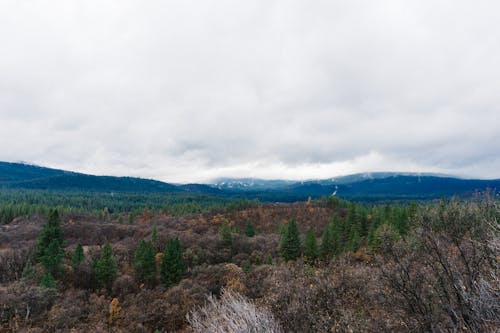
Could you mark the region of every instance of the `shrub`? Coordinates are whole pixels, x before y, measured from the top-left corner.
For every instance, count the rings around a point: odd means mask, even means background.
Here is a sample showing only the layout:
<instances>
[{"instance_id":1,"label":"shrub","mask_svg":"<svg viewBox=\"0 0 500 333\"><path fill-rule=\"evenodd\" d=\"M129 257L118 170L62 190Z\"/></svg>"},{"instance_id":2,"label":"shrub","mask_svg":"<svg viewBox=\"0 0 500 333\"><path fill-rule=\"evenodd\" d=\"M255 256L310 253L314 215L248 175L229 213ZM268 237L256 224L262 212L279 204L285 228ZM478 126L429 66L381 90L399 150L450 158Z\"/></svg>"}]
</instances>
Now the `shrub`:
<instances>
[{"instance_id":1,"label":"shrub","mask_svg":"<svg viewBox=\"0 0 500 333\"><path fill-rule=\"evenodd\" d=\"M237 333L252 332L273 333L282 331L278 322L270 312L265 310L259 309L251 302L241 295L233 294L229 291L223 290L220 299L217 299L212 295L207 298L207 304L202 307L196 308L189 312L186 317L192 331L202 333L208 332L227 333L232 332Z\"/></svg>"}]
</instances>

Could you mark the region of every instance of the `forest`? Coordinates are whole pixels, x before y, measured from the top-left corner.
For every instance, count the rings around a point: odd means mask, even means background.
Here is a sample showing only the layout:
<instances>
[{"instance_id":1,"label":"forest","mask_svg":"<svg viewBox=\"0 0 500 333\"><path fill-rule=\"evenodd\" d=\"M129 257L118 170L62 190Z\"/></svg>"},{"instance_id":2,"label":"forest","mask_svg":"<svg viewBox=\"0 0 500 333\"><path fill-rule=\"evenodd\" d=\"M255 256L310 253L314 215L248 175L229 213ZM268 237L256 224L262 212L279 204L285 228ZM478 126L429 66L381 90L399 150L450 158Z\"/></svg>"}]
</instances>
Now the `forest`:
<instances>
[{"instance_id":1,"label":"forest","mask_svg":"<svg viewBox=\"0 0 500 333\"><path fill-rule=\"evenodd\" d=\"M487 193L467 199L444 199L424 202L358 203L331 197L292 203L267 203L256 200L226 199L202 195L170 196L166 194L103 193L31 190L1 190L0 199L0 323L2 332L383 332L496 332L500 327L500 299L498 269L500 253L499 228L500 208L495 196Z\"/></svg>"}]
</instances>

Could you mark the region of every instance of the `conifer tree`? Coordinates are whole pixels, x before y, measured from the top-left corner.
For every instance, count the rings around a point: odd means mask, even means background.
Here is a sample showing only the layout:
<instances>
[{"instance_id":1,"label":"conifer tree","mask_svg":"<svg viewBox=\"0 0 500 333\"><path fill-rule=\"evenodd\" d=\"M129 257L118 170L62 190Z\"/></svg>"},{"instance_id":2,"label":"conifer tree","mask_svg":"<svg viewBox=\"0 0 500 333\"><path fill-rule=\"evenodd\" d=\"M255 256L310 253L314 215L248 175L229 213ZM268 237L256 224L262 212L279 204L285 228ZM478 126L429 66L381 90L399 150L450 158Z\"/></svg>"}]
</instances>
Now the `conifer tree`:
<instances>
[{"instance_id":1,"label":"conifer tree","mask_svg":"<svg viewBox=\"0 0 500 333\"><path fill-rule=\"evenodd\" d=\"M56 288L56 283L54 279L54 278L50 272L46 272L42 277L40 283L41 288L54 289Z\"/></svg>"},{"instance_id":2,"label":"conifer tree","mask_svg":"<svg viewBox=\"0 0 500 333\"><path fill-rule=\"evenodd\" d=\"M160 274L161 278L161 282L168 287L179 283L183 276L185 271L185 266L182 254L182 249L180 241L178 238L169 240L164 251L161 264L161 270Z\"/></svg>"},{"instance_id":3,"label":"conifer tree","mask_svg":"<svg viewBox=\"0 0 500 333\"><path fill-rule=\"evenodd\" d=\"M74 251L71 260L71 264L74 269L75 269L85 260L83 248L81 244L77 244L77 246Z\"/></svg>"},{"instance_id":4,"label":"conifer tree","mask_svg":"<svg viewBox=\"0 0 500 333\"><path fill-rule=\"evenodd\" d=\"M314 231L310 228L306 235L304 243L304 256L306 261L310 263L314 263L318 256L318 252L317 241Z\"/></svg>"},{"instance_id":5,"label":"conifer tree","mask_svg":"<svg viewBox=\"0 0 500 333\"><path fill-rule=\"evenodd\" d=\"M97 282L100 286L105 287L109 290L117 275L117 266L113 255L112 248L107 240L95 265L95 273Z\"/></svg>"},{"instance_id":6,"label":"conifer tree","mask_svg":"<svg viewBox=\"0 0 500 333\"><path fill-rule=\"evenodd\" d=\"M246 223L245 228L245 235L248 237L254 237L256 233L255 230L255 229L251 221L248 220Z\"/></svg>"},{"instance_id":7,"label":"conifer tree","mask_svg":"<svg viewBox=\"0 0 500 333\"><path fill-rule=\"evenodd\" d=\"M228 220L225 220L221 226L219 230L219 233L221 241L223 245L224 246L230 248L232 245L232 237L231 228Z\"/></svg>"},{"instance_id":8,"label":"conifer tree","mask_svg":"<svg viewBox=\"0 0 500 333\"><path fill-rule=\"evenodd\" d=\"M154 223L151 235L151 240L153 247L155 247L156 248L158 244L158 240L157 225L155 224Z\"/></svg>"},{"instance_id":9,"label":"conifer tree","mask_svg":"<svg viewBox=\"0 0 500 333\"><path fill-rule=\"evenodd\" d=\"M60 264L64 256L64 252L63 245L64 247L63 231L60 222L60 218L57 209L55 209L50 211L47 223L43 226L37 241L35 253L35 259L43 265L47 272L49 272L53 275L56 275L60 272L61 268Z\"/></svg>"},{"instance_id":10,"label":"conifer tree","mask_svg":"<svg viewBox=\"0 0 500 333\"><path fill-rule=\"evenodd\" d=\"M319 252L322 259L327 260L334 256L335 251L334 236L334 226L333 222L329 222L331 223L327 224L324 230L320 247L320 251Z\"/></svg>"},{"instance_id":11,"label":"conifer tree","mask_svg":"<svg viewBox=\"0 0 500 333\"><path fill-rule=\"evenodd\" d=\"M61 263L64 256L64 251L61 246L61 244L56 240L52 240L49 244L45 249L42 256L40 257L40 261L48 274L49 272L52 276L56 276L62 271Z\"/></svg>"},{"instance_id":12,"label":"conifer tree","mask_svg":"<svg viewBox=\"0 0 500 333\"><path fill-rule=\"evenodd\" d=\"M361 240L359 232L358 225L354 224L351 226L351 230L349 234L348 249L348 250L352 252L356 252L359 248L361 244Z\"/></svg>"},{"instance_id":13,"label":"conifer tree","mask_svg":"<svg viewBox=\"0 0 500 333\"><path fill-rule=\"evenodd\" d=\"M140 244L135 253L134 258L133 265L134 269L139 281L144 282L150 283L154 281L156 277L156 263L155 258L156 252L151 242L145 242L143 239Z\"/></svg>"},{"instance_id":14,"label":"conifer tree","mask_svg":"<svg viewBox=\"0 0 500 333\"><path fill-rule=\"evenodd\" d=\"M285 261L297 259L301 254L301 245L300 234L298 228L297 223L295 219L291 219L288 224L284 229L282 236L282 239L280 243L280 251L281 255Z\"/></svg>"}]
</instances>

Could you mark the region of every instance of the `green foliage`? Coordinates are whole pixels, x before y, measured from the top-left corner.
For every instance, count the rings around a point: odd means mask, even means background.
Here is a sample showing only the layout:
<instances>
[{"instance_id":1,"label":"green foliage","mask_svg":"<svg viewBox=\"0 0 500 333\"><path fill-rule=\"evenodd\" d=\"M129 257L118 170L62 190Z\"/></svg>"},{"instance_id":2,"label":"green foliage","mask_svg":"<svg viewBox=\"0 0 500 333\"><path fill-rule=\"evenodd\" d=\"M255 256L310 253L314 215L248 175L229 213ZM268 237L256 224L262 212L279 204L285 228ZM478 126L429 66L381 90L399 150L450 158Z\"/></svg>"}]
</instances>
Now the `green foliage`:
<instances>
[{"instance_id":1,"label":"green foliage","mask_svg":"<svg viewBox=\"0 0 500 333\"><path fill-rule=\"evenodd\" d=\"M22 276L22 280L26 282L33 282L35 279L36 272L33 265L31 260L28 260L25 265L23 269Z\"/></svg>"},{"instance_id":2,"label":"green foliage","mask_svg":"<svg viewBox=\"0 0 500 333\"><path fill-rule=\"evenodd\" d=\"M248 237L254 237L256 233L255 228L252 222L251 221L247 221L245 227L245 235Z\"/></svg>"},{"instance_id":3,"label":"green foliage","mask_svg":"<svg viewBox=\"0 0 500 333\"><path fill-rule=\"evenodd\" d=\"M318 257L319 253L318 254L318 249L316 236L313 230L309 229L306 235L304 243L304 254L305 260L309 263L314 263Z\"/></svg>"},{"instance_id":4,"label":"green foliage","mask_svg":"<svg viewBox=\"0 0 500 333\"><path fill-rule=\"evenodd\" d=\"M59 214L57 209L49 211L48 221L42 228L37 241L35 253L35 257L38 261L45 255L46 251L51 243L56 243L62 249L64 243L62 226L61 228Z\"/></svg>"},{"instance_id":5,"label":"green foliage","mask_svg":"<svg viewBox=\"0 0 500 333\"><path fill-rule=\"evenodd\" d=\"M151 236L151 241L154 247L157 247L158 241L158 235L156 222L153 226Z\"/></svg>"},{"instance_id":6,"label":"green foliage","mask_svg":"<svg viewBox=\"0 0 500 333\"><path fill-rule=\"evenodd\" d=\"M242 270L246 273L248 273L251 269L251 264L249 260L244 260L242 264Z\"/></svg>"},{"instance_id":7,"label":"green foliage","mask_svg":"<svg viewBox=\"0 0 500 333\"><path fill-rule=\"evenodd\" d=\"M331 258L335 255L335 248L336 244L334 238L335 227L333 223L332 222L328 224L327 224L324 230L321 243L320 248L319 254L321 258L327 260Z\"/></svg>"},{"instance_id":8,"label":"green foliage","mask_svg":"<svg viewBox=\"0 0 500 333\"><path fill-rule=\"evenodd\" d=\"M361 238L359 232L358 226L354 223L351 227L351 230L349 234L348 249L348 251L352 252L356 252L359 248L361 244Z\"/></svg>"},{"instance_id":9,"label":"green foliage","mask_svg":"<svg viewBox=\"0 0 500 333\"><path fill-rule=\"evenodd\" d=\"M254 259L254 264L257 266L261 265L261 261L260 256L257 255Z\"/></svg>"},{"instance_id":10,"label":"green foliage","mask_svg":"<svg viewBox=\"0 0 500 333\"><path fill-rule=\"evenodd\" d=\"M156 252L151 242L146 242L143 240L141 240L140 244L135 253L133 263L134 270L139 281L151 283L156 279L156 272L157 274L155 256Z\"/></svg>"},{"instance_id":11,"label":"green foliage","mask_svg":"<svg viewBox=\"0 0 500 333\"><path fill-rule=\"evenodd\" d=\"M177 237L168 241L162 258L160 275L161 277L161 281L164 285L168 287L179 283L183 276L185 271L185 266L182 254L182 249L180 241Z\"/></svg>"},{"instance_id":12,"label":"green foliage","mask_svg":"<svg viewBox=\"0 0 500 333\"><path fill-rule=\"evenodd\" d=\"M272 265L273 263L273 259L271 255L268 255L266 258L264 263L267 265Z\"/></svg>"},{"instance_id":13,"label":"green foliage","mask_svg":"<svg viewBox=\"0 0 500 333\"><path fill-rule=\"evenodd\" d=\"M224 247L230 248L232 245L232 234L231 227L228 220L225 220L219 229L219 233L220 239Z\"/></svg>"},{"instance_id":14,"label":"green foliage","mask_svg":"<svg viewBox=\"0 0 500 333\"><path fill-rule=\"evenodd\" d=\"M60 218L57 210L52 210L49 214L48 221L42 228L38 238L35 253L35 259L42 264L46 271L53 276L57 276L62 270L61 263L64 256L64 247L63 231L60 222Z\"/></svg>"},{"instance_id":15,"label":"green foliage","mask_svg":"<svg viewBox=\"0 0 500 333\"><path fill-rule=\"evenodd\" d=\"M99 286L107 288L109 290L117 276L117 267L115 259L113 255L112 249L108 241L106 242L97 261L96 261L94 269L97 282L98 282Z\"/></svg>"},{"instance_id":16,"label":"green foliage","mask_svg":"<svg viewBox=\"0 0 500 333\"><path fill-rule=\"evenodd\" d=\"M83 248L81 244L77 244L75 250L72 255L71 262L72 267L75 269L83 262L85 258Z\"/></svg>"},{"instance_id":17,"label":"green foliage","mask_svg":"<svg viewBox=\"0 0 500 333\"><path fill-rule=\"evenodd\" d=\"M385 223L377 227L374 233L375 235L372 247L375 251L388 252L399 238L399 234L395 227L389 224Z\"/></svg>"},{"instance_id":18,"label":"green foliage","mask_svg":"<svg viewBox=\"0 0 500 333\"><path fill-rule=\"evenodd\" d=\"M301 253L301 244L300 235L297 223L295 219L291 219L288 224L284 226L280 243L280 253L282 257L285 261L294 260L300 257Z\"/></svg>"},{"instance_id":19,"label":"green foliage","mask_svg":"<svg viewBox=\"0 0 500 333\"><path fill-rule=\"evenodd\" d=\"M55 289L56 287L56 283L54 279L54 278L50 272L46 272L42 277L40 282L40 286L44 288L51 289Z\"/></svg>"}]
</instances>

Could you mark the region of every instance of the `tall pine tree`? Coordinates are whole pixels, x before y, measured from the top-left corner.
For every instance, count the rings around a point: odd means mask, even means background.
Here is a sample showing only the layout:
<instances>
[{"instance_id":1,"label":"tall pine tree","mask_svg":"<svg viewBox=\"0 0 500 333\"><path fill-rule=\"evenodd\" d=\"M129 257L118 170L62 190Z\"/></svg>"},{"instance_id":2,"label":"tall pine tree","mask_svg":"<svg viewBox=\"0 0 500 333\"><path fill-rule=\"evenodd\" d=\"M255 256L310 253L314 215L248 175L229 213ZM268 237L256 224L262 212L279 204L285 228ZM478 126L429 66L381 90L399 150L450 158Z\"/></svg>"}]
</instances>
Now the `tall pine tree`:
<instances>
[{"instance_id":1,"label":"tall pine tree","mask_svg":"<svg viewBox=\"0 0 500 333\"><path fill-rule=\"evenodd\" d=\"M228 220L225 220L221 226L219 230L220 239L224 247L231 248L232 246L232 235L231 228L230 224Z\"/></svg>"},{"instance_id":2,"label":"tall pine tree","mask_svg":"<svg viewBox=\"0 0 500 333\"><path fill-rule=\"evenodd\" d=\"M84 260L84 253L83 248L81 244L77 244L77 246L74 252L73 253L71 260L71 264L74 269L78 269L77 268Z\"/></svg>"},{"instance_id":3,"label":"tall pine tree","mask_svg":"<svg viewBox=\"0 0 500 333\"><path fill-rule=\"evenodd\" d=\"M295 219L291 219L288 224L283 228L282 237L280 244L280 253L285 261L297 259L301 254L301 244L300 235L297 223Z\"/></svg>"},{"instance_id":4,"label":"tall pine tree","mask_svg":"<svg viewBox=\"0 0 500 333\"><path fill-rule=\"evenodd\" d=\"M332 258L335 252L334 233L334 225L331 221L325 227L323 234L319 252L320 256L323 260L328 260Z\"/></svg>"},{"instance_id":5,"label":"tall pine tree","mask_svg":"<svg viewBox=\"0 0 500 333\"><path fill-rule=\"evenodd\" d=\"M161 281L164 285L168 287L179 283L183 276L185 271L185 266L182 254L182 249L180 241L178 238L169 240L164 251L161 264L161 269L160 273Z\"/></svg>"},{"instance_id":6,"label":"tall pine tree","mask_svg":"<svg viewBox=\"0 0 500 333\"><path fill-rule=\"evenodd\" d=\"M246 223L245 228L245 235L248 237L254 237L256 233L255 230L254 226L250 220L249 219Z\"/></svg>"},{"instance_id":7,"label":"tall pine tree","mask_svg":"<svg viewBox=\"0 0 500 333\"><path fill-rule=\"evenodd\" d=\"M107 288L109 291L117 275L117 267L116 262L113 255L112 248L107 240L95 265L95 275L99 286Z\"/></svg>"},{"instance_id":8,"label":"tall pine tree","mask_svg":"<svg viewBox=\"0 0 500 333\"><path fill-rule=\"evenodd\" d=\"M49 273L53 276L57 276L61 271L61 262L64 256L64 246L63 231L61 226L59 214L56 208L50 211L47 223L43 226L37 241L35 253L35 260L43 265L47 273Z\"/></svg>"},{"instance_id":9,"label":"tall pine tree","mask_svg":"<svg viewBox=\"0 0 500 333\"><path fill-rule=\"evenodd\" d=\"M316 236L313 230L311 229L310 228L306 235L304 242L304 257L307 262L311 264L315 262L318 257L318 249Z\"/></svg>"},{"instance_id":10,"label":"tall pine tree","mask_svg":"<svg viewBox=\"0 0 500 333\"><path fill-rule=\"evenodd\" d=\"M142 282L153 283L156 278L157 269L156 271L155 251L153 246L151 242L146 242L142 240L134 255L133 267L137 276L138 280Z\"/></svg>"}]
</instances>

